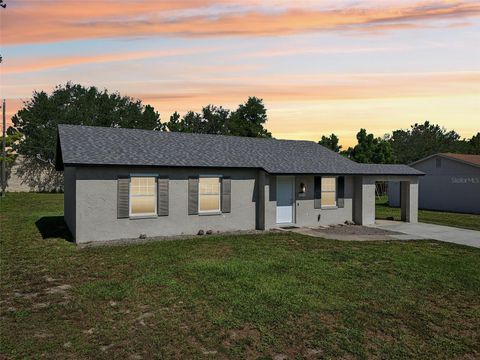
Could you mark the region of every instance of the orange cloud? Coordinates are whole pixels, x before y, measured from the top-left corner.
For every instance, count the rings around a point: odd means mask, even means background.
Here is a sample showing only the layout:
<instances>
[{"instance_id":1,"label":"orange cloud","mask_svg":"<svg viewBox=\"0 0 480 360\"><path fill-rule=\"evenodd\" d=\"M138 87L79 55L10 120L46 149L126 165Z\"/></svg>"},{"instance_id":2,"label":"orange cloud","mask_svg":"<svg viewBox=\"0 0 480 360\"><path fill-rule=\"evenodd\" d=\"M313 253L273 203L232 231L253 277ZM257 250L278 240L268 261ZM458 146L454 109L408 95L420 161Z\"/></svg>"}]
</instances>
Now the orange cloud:
<instances>
[{"instance_id":1,"label":"orange cloud","mask_svg":"<svg viewBox=\"0 0 480 360\"><path fill-rule=\"evenodd\" d=\"M268 109L269 120L267 127L276 136L282 138L318 140L323 134L335 133L341 136L343 145L352 145L355 140L355 134L362 126L380 136L394 129L408 126L414 122L429 120L457 130L464 136L470 136L478 131L477 119L480 108L480 71L464 72L355 74L320 74L312 76L300 76L294 75L251 77L233 76L211 79L206 75L203 79L169 81L169 86L159 89L158 84L152 83L130 83L123 88L109 88L142 100L144 104L151 104L162 114L162 121L167 121L173 111L184 113L189 110L199 111L202 106L209 104L221 105L232 109L252 95L263 98ZM22 102L18 99L7 99L7 119L22 107ZM199 67L190 70L194 72L203 72ZM49 86L39 86L47 91Z\"/></svg>"},{"instance_id":2,"label":"orange cloud","mask_svg":"<svg viewBox=\"0 0 480 360\"><path fill-rule=\"evenodd\" d=\"M242 100L251 95L259 96L271 102L285 103L326 101L335 100L349 100L378 99L434 96L460 96L464 94L480 94L480 72L448 72L446 73L396 73L374 74L322 74L315 76L264 76L260 78L233 77L223 78L217 81L184 81L176 84L172 83L164 92L157 92L155 84L150 88L147 83L142 88L145 92L137 92L134 96L142 99L147 102L152 101L161 101L168 102L168 106L177 106L181 109L189 110L184 107L189 106L195 110L200 106L212 103L223 105L235 103Z\"/></svg>"},{"instance_id":3,"label":"orange cloud","mask_svg":"<svg viewBox=\"0 0 480 360\"><path fill-rule=\"evenodd\" d=\"M39 59L14 60L10 63L8 59L3 64L4 68L2 72L8 74L32 72L79 65L85 64L118 62L151 58L170 57L212 51L214 48L187 48L185 49L175 49L159 51L148 51L128 52L105 54L90 56L64 56L50 57Z\"/></svg>"},{"instance_id":4,"label":"orange cloud","mask_svg":"<svg viewBox=\"0 0 480 360\"><path fill-rule=\"evenodd\" d=\"M79 5L77 1L65 1L47 2L42 1L14 4L4 16L3 27L3 43L14 44L112 37L152 36L156 35L173 36L245 36L291 34L295 33L330 30L363 31L372 32L428 26L427 20L456 20L480 16L480 3L468 1L424 1L391 3L372 6L322 10L315 7L310 8L297 4L279 9L272 5L272 11L259 10L254 4L247 1L240 3L244 8L216 13L213 6L224 7L233 2L195 1L170 1L164 2L143 0L124 2L101 0L93 2L86 1Z\"/></svg>"}]
</instances>

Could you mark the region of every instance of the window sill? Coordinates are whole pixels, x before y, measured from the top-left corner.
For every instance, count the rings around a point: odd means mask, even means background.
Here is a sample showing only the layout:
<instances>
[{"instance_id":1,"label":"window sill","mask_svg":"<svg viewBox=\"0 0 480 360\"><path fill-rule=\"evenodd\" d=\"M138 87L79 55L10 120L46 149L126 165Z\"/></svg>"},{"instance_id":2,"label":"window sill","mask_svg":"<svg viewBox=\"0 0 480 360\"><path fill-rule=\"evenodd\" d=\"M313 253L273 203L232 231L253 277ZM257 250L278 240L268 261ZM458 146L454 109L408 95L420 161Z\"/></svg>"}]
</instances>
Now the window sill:
<instances>
[{"instance_id":1,"label":"window sill","mask_svg":"<svg viewBox=\"0 0 480 360\"><path fill-rule=\"evenodd\" d=\"M220 212L199 212L198 215L201 216L209 216L222 215L222 212L218 211Z\"/></svg>"},{"instance_id":2,"label":"window sill","mask_svg":"<svg viewBox=\"0 0 480 360\"><path fill-rule=\"evenodd\" d=\"M321 210L334 210L339 208L339 207L335 205L336 206L325 206L321 207Z\"/></svg>"},{"instance_id":3,"label":"window sill","mask_svg":"<svg viewBox=\"0 0 480 360\"><path fill-rule=\"evenodd\" d=\"M132 215L128 218L131 220L149 219L153 219L158 218L158 215L154 214L150 215L136 215L138 216Z\"/></svg>"}]
</instances>

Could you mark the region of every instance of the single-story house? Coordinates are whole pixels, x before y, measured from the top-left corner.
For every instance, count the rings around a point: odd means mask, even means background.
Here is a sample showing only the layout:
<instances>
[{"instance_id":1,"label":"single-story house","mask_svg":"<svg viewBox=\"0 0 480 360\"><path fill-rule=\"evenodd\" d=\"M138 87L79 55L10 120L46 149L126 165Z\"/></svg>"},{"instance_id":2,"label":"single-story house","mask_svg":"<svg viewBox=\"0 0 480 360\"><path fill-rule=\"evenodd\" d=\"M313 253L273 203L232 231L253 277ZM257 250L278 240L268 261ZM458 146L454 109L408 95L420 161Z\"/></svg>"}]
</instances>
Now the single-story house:
<instances>
[{"instance_id":1,"label":"single-story house","mask_svg":"<svg viewBox=\"0 0 480 360\"><path fill-rule=\"evenodd\" d=\"M58 129L56 159L56 169L64 171L64 213L65 221L77 243L137 238L143 234L150 237L197 234L200 230L218 232L259 229L265 230L283 226L313 226L343 223L348 220L360 224L373 224L375 219L375 181L402 181L402 220L417 222L418 177L423 173L405 165L358 164L314 142L185 133L165 132L131 129L60 125Z\"/></svg>"},{"instance_id":2,"label":"single-story house","mask_svg":"<svg viewBox=\"0 0 480 360\"><path fill-rule=\"evenodd\" d=\"M419 208L433 210L466 213L480 214L480 155L443 153L439 153L423 158L409 165L426 174L419 180ZM388 197L389 205L395 207L400 206L401 192L399 183L395 182L390 182L388 190Z\"/></svg>"}]
</instances>

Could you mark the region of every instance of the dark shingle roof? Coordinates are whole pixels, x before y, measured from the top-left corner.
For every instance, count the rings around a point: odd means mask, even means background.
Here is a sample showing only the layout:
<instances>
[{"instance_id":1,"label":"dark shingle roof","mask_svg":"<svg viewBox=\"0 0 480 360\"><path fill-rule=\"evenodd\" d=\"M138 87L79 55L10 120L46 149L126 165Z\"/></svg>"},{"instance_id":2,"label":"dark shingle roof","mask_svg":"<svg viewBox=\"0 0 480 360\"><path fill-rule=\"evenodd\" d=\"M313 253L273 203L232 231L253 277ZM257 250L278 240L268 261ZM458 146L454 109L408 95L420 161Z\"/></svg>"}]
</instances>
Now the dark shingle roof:
<instances>
[{"instance_id":1,"label":"dark shingle roof","mask_svg":"<svg viewBox=\"0 0 480 360\"><path fill-rule=\"evenodd\" d=\"M108 165L197 167L221 167L262 168L269 173L304 174L375 174L422 175L419 171L404 165L365 165L356 163L311 141L301 141L266 139L216 135L166 132L133 129L64 125L59 125L59 146L57 145L57 169L62 170L63 166Z\"/></svg>"}]
</instances>

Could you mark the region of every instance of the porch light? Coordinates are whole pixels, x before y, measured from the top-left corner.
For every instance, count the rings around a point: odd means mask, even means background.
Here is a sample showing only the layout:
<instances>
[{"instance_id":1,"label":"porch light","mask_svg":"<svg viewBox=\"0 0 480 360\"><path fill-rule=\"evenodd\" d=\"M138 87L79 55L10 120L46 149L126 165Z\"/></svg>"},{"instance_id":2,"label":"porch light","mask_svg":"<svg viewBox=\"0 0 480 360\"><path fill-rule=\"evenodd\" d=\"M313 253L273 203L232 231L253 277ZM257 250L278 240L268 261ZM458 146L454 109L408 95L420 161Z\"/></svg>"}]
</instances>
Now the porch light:
<instances>
[{"instance_id":1,"label":"porch light","mask_svg":"<svg viewBox=\"0 0 480 360\"><path fill-rule=\"evenodd\" d=\"M306 187L304 183L302 183L304 182L300 183L300 189L299 193L302 194L306 193Z\"/></svg>"}]
</instances>

